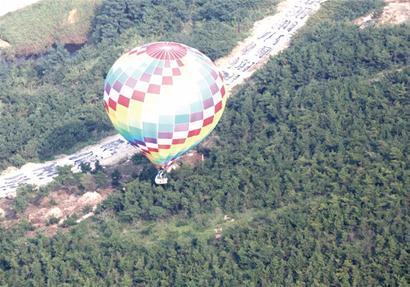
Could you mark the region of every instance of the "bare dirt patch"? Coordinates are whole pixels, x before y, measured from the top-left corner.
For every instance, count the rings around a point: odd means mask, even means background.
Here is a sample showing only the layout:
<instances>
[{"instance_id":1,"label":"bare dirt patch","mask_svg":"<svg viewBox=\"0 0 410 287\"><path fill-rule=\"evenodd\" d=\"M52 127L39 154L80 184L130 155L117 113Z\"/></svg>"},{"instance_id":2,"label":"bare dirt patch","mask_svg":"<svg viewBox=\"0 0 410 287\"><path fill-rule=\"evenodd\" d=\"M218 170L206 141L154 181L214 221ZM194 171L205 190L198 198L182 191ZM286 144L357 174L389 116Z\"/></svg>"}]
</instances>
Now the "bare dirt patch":
<instances>
[{"instance_id":1,"label":"bare dirt patch","mask_svg":"<svg viewBox=\"0 0 410 287\"><path fill-rule=\"evenodd\" d=\"M406 0L385 0L385 1L387 5L384 7L383 12L378 21L379 24L382 25L389 24L396 25L408 22L410 21L410 1Z\"/></svg>"},{"instance_id":2,"label":"bare dirt patch","mask_svg":"<svg viewBox=\"0 0 410 287\"><path fill-rule=\"evenodd\" d=\"M200 153L195 150L192 150L181 157L179 161L185 164L192 166L196 166L203 162L204 160L204 155Z\"/></svg>"},{"instance_id":3,"label":"bare dirt patch","mask_svg":"<svg viewBox=\"0 0 410 287\"><path fill-rule=\"evenodd\" d=\"M75 9L72 9L69 13L67 20L68 24L75 24L79 19L78 15L78 11L75 7Z\"/></svg>"},{"instance_id":4,"label":"bare dirt patch","mask_svg":"<svg viewBox=\"0 0 410 287\"><path fill-rule=\"evenodd\" d=\"M67 219L71 218L76 223L93 216L97 205L103 201L113 190L108 188L90 192L79 195L71 193L70 190L61 190L54 192L34 203L30 203L21 215L14 214L12 207L13 199L0 199L0 212L3 213L2 226L9 228L24 220L30 223L34 230L28 232L27 236L34 236L38 231L48 236L53 236L59 230L67 229L68 227L65 223Z\"/></svg>"},{"instance_id":5,"label":"bare dirt patch","mask_svg":"<svg viewBox=\"0 0 410 287\"><path fill-rule=\"evenodd\" d=\"M410 0L385 0L386 5L384 7L381 13L372 13L358 18L352 21L354 24L359 26L360 28L364 28L368 26L375 25L399 25L405 23L410 23Z\"/></svg>"},{"instance_id":6,"label":"bare dirt patch","mask_svg":"<svg viewBox=\"0 0 410 287\"><path fill-rule=\"evenodd\" d=\"M197 151L196 150L192 150L187 153L183 155L175 161L172 165L167 168L167 172L170 172L179 168L183 165L186 165L192 167L198 166L205 160L205 156Z\"/></svg>"},{"instance_id":7,"label":"bare dirt patch","mask_svg":"<svg viewBox=\"0 0 410 287\"><path fill-rule=\"evenodd\" d=\"M354 24L362 28L364 28L366 24L367 25L371 23L374 23L375 19L373 18L375 17L373 13L366 15L358 18L352 21L353 23Z\"/></svg>"}]
</instances>

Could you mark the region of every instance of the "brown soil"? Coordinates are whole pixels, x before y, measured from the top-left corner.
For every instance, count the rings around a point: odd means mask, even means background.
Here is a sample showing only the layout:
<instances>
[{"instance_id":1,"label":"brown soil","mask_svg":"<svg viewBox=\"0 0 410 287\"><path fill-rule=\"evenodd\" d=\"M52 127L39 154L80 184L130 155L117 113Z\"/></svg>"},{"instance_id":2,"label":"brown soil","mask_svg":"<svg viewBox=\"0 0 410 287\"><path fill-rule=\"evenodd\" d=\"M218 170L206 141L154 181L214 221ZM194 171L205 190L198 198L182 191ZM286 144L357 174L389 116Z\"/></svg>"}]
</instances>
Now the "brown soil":
<instances>
[{"instance_id":1,"label":"brown soil","mask_svg":"<svg viewBox=\"0 0 410 287\"><path fill-rule=\"evenodd\" d=\"M169 167L168 166L167 172L172 172L170 171L175 170L181 167L181 165L187 165L193 167L197 166L205 160L204 155L200 153L195 150L192 150L187 153L183 155L179 158Z\"/></svg>"},{"instance_id":2,"label":"brown soil","mask_svg":"<svg viewBox=\"0 0 410 287\"><path fill-rule=\"evenodd\" d=\"M378 23L381 25L389 24L396 25L408 22L410 21L410 1L406 0L385 0L386 4L386 5L383 10L383 12L379 19L378 18Z\"/></svg>"},{"instance_id":3,"label":"brown soil","mask_svg":"<svg viewBox=\"0 0 410 287\"><path fill-rule=\"evenodd\" d=\"M363 29L369 25L397 25L410 22L410 0L385 0L386 5L384 7L381 13L377 15L373 13L360 17L352 21L354 24L359 26Z\"/></svg>"},{"instance_id":4,"label":"brown soil","mask_svg":"<svg viewBox=\"0 0 410 287\"><path fill-rule=\"evenodd\" d=\"M370 14L358 18L352 21L353 23L354 24L362 28L363 26L363 29L365 24L366 26L366 23L370 23L370 22L374 21L374 14Z\"/></svg>"},{"instance_id":5,"label":"brown soil","mask_svg":"<svg viewBox=\"0 0 410 287\"><path fill-rule=\"evenodd\" d=\"M193 150L183 155L179 160L179 161L190 166L196 166L200 164L200 163L204 161L204 155L200 153L195 150Z\"/></svg>"},{"instance_id":6,"label":"brown soil","mask_svg":"<svg viewBox=\"0 0 410 287\"><path fill-rule=\"evenodd\" d=\"M78 218L77 223L95 214L93 212L98 204L102 202L112 191L112 189L104 189L91 192L87 192L81 195L72 194L69 190L61 190L54 192L35 203L30 203L22 215L15 215L11 208L13 199L0 199L0 209L5 212L5 218L3 218L1 223L4 228L9 228L17 224L22 220L27 220L35 230L28 232L27 236L34 236L37 232L41 232L47 236L53 236L57 231L67 229L62 225L66 219L74 215ZM58 223L50 224L50 219L54 220ZM84 210L87 206L89 210Z\"/></svg>"}]
</instances>

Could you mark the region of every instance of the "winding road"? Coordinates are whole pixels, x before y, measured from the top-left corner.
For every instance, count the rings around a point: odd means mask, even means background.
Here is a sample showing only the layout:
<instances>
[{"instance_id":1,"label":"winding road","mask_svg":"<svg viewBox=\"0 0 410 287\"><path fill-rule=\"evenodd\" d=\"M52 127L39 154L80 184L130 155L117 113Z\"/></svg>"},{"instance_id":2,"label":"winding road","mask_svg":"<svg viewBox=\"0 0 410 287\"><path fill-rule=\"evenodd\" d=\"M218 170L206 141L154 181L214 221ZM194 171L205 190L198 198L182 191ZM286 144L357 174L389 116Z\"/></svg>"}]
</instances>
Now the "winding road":
<instances>
[{"instance_id":1,"label":"winding road","mask_svg":"<svg viewBox=\"0 0 410 287\"><path fill-rule=\"evenodd\" d=\"M277 13L256 22L250 36L240 43L228 56L216 61L216 63L224 75L226 87L228 91L244 81L273 56L287 48L293 36L300 28L304 26L309 17L319 10L320 4L328 0L285 0L279 4ZM114 135L106 138L94 145L86 147L71 155L59 157L52 161L41 163L29 163L16 170L4 172L0 177L0 197L13 197L18 186L22 184L31 184L39 186L49 184L57 174L57 166L73 165L73 171L79 172L81 163L89 163L93 165L97 160L104 166L113 165L130 157L138 151L126 142L120 135Z\"/></svg>"}]
</instances>

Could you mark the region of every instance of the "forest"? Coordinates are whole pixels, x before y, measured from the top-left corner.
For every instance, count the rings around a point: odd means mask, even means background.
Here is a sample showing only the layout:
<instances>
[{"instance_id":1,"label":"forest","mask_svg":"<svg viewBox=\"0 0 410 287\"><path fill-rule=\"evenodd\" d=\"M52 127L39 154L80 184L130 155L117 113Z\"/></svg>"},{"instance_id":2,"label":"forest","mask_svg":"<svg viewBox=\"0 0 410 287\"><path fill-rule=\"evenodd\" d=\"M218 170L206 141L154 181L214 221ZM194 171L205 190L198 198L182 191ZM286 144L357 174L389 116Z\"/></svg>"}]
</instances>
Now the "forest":
<instances>
[{"instance_id":1,"label":"forest","mask_svg":"<svg viewBox=\"0 0 410 287\"><path fill-rule=\"evenodd\" d=\"M288 49L272 59L231 97L221 122L212 135L212 144L197 148L207 159L197 167L184 166L170 174L170 183L164 187L153 185L152 178L155 172L143 159L135 157L135 164L144 166L142 173L133 180L124 180L117 174L113 177L115 190L98 208L96 216L50 238L40 234L31 239L23 236L32 227L26 222L0 233L0 286L408 286L410 282L408 267L410 261L408 231L410 226L408 197L409 175L409 50L409 29L408 25L360 28L351 23L352 19L381 8L381 1L372 0L352 1L337 0L327 2L296 37ZM212 234L216 216L228 213L238 221L224 227L223 237L217 241ZM73 175L66 171L59 176L57 184L74 185L81 175ZM96 28L92 36L95 42L109 37ZM117 23L112 32L128 28L129 24ZM57 72L43 80L50 83L58 79ZM128 9L120 10L130 22L138 21L127 14ZM95 25L104 25L105 11ZM204 5L219 1L203 1ZM61 69L60 76L67 77ZM63 57L53 61L64 61ZM119 36L127 35L127 30Z\"/></svg>"}]
</instances>

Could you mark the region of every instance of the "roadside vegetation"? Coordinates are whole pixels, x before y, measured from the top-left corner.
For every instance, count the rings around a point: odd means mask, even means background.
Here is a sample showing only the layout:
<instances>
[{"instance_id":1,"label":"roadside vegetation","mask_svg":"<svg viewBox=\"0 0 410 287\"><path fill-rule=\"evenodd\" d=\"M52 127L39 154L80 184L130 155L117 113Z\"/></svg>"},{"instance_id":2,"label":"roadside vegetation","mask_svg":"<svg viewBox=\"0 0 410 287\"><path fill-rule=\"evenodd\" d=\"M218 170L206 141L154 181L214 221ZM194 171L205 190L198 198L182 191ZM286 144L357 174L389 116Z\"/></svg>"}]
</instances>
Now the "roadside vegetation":
<instances>
[{"instance_id":1,"label":"roadside vegetation","mask_svg":"<svg viewBox=\"0 0 410 287\"><path fill-rule=\"evenodd\" d=\"M274 286L405 286L408 282L409 242L406 236L409 229L408 198L409 174L408 125L409 49L408 45L409 29L406 25L364 29L354 26L350 20L361 15L354 12L356 1L334 1L345 5L337 19L315 17L286 51L273 59L231 98L223 118L216 131L217 139L212 147L199 149L206 157L204 164L194 168L184 166L170 175L170 184L158 187L152 183L153 170L147 165L137 180L125 180L116 174L118 188L96 211L97 215L92 219L72 227L71 231L48 238L40 234L28 241L24 236L31 226L27 224L0 232L0 285L35 286L56 285L79 286ZM229 214L238 220L223 226L222 239L214 239L212 227L221 223L221 214ZM332 15L335 4L325 6L320 15ZM368 9L378 8L378 1L365 0ZM137 157L136 162L145 165Z\"/></svg>"},{"instance_id":2,"label":"roadside vegetation","mask_svg":"<svg viewBox=\"0 0 410 287\"><path fill-rule=\"evenodd\" d=\"M324 8L315 15L314 18L317 21L350 21L360 16L367 15L365 14L370 12L377 13L381 13L382 9L385 4L385 0L371 0L373 1L363 0L351 1L348 6L345 1L338 0L336 1L328 1L323 3Z\"/></svg>"}]
</instances>

